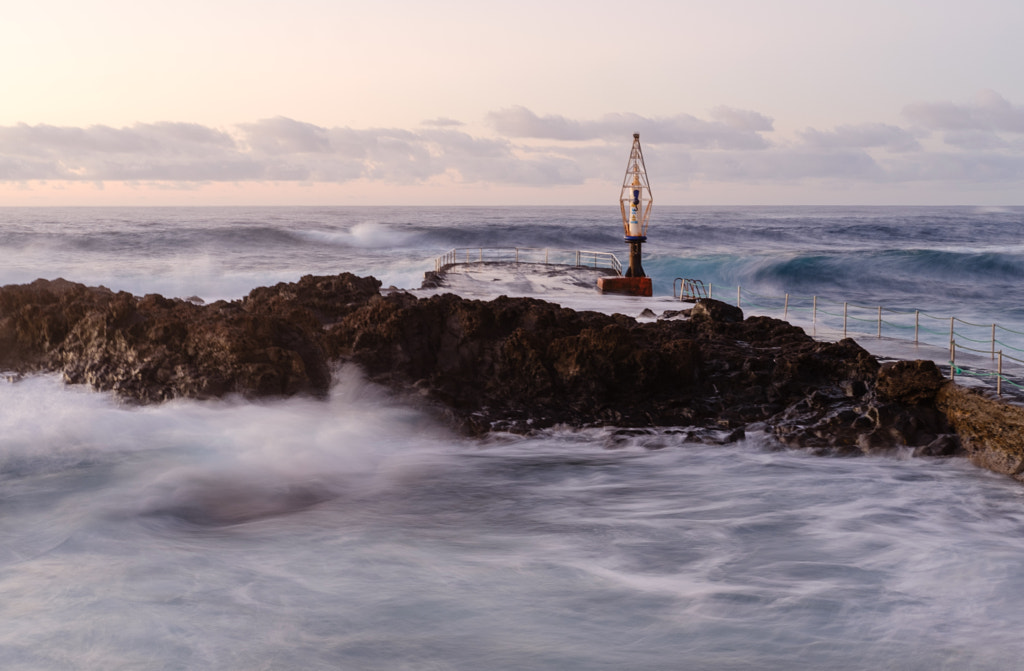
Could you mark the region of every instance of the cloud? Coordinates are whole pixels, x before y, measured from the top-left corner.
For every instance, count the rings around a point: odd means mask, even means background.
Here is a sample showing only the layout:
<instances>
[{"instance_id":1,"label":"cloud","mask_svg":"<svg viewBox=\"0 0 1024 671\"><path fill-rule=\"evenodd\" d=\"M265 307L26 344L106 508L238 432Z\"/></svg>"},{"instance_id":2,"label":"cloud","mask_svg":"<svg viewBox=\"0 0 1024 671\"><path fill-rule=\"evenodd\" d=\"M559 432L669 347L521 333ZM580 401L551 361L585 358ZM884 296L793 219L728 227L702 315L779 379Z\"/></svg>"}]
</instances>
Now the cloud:
<instances>
[{"instance_id":1,"label":"cloud","mask_svg":"<svg viewBox=\"0 0 1024 671\"><path fill-rule=\"evenodd\" d=\"M60 180L234 180L258 178L260 173L252 158L239 150L231 137L219 130L188 123L155 123L119 128L98 125L84 128L21 124L0 128L0 178L7 180L53 179Z\"/></svg>"},{"instance_id":2,"label":"cloud","mask_svg":"<svg viewBox=\"0 0 1024 671\"><path fill-rule=\"evenodd\" d=\"M250 124L243 124L239 126L244 133L245 142L254 152L265 155L276 156L288 154L315 154L330 153L331 146L328 130L317 126L283 117L269 118Z\"/></svg>"},{"instance_id":3,"label":"cloud","mask_svg":"<svg viewBox=\"0 0 1024 671\"><path fill-rule=\"evenodd\" d=\"M343 183L358 180L400 185L421 184L439 180L464 184L553 187L617 179L623 169L633 131L641 133L647 165L660 183L683 185L692 182L802 184L830 181L869 184L918 182L1014 184L1024 179L1024 110L989 91L970 104L918 103L907 106L908 126L872 122L803 129L787 137L777 137L772 118L755 111L718 107L705 120L688 114L649 118L632 113L608 114L596 119L575 119L560 115L539 115L524 107L510 107L490 113L486 119L498 133L484 136L468 132L460 122L444 118L427 121L416 129L328 127L278 116L225 128L170 122L140 124L119 128L104 126L73 127L19 124L0 127L0 181L112 181L165 183L258 182Z\"/></svg>"},{"instance_id":4,"label":"cloud","mask_svg":"<svg viewBox=\"0 0 1024 671\"><path fill-rule=\"evenodd\" d=\"M597 137L593 132L584 128L582 122L570 120L560 115L551 115L540 117L525 107L515 106L487 114L488 120L500 134L510 137L545 139L568 141L587 140Z\"/></svg>"},{"instance_id":5,"label":"cloud","mask_svg":"<svg viewBox=\"0 0 1024 671\"><path fill-rule=\"evenodd\" d=\"M1010 143L995 133L977 130L964 130L960 131L952 131L944 134L943 139L944 143L953 147L969 151L1005 149L1011 147Z\"/></svg>"},{"instance_id":6,"label":"cloud","mask_svg":"<svg viewBox=\"0 0 1024 671\"><path fill-rule=\"evenodd\" d=\"M847 150L826 152L797 149L781 149L752 155L744 154L705 154L699 157L697 164L702 171L702 178L709 181L774 182L796 182L808 180L830 180L883 181L885 171L875 159L865 152Z\"/></svg>"},{"instance_id":7,"label":"cloud","mask_svg":"<svg viewBox=\"0 0 1024 671\"><path fill-rule=\"evenodd\" d=\"M238 125L232 132L190 124L139 124L124 128L97 126L83 128L20 124L0 128L0 181L52 180L99 181L261 181L340 182L365 179L403 184L422 182L446 173L465 183L491 182L543 186L581 183L583 173L573 158L554 152L519 152L508 140L475 137L444 124L418 131L388 128L355 129L342 127L327 128L281 116Z\"/></svg>"},{"instance_id":8,"label":"cloud","mask_svg":"<svg viewBox=\"0 0 1024 671\"><path fill-rule=\"evenodd\" d=\"M724 106L719 106L712 110L711 115L726 125L740 130L757 131L773 131L773 120L769 117L757 112L732 108Z\"/></svg>"},{"instance_id":9,"label":"cloud","mask_svg":"<svg viewBox=\"0 0 1024 671\"><path fill-rule=\"evenodd\" d=\"M137 124L131 127L117 129L100 125L83 128L20 124L8 127L0 127L0 151L16 155L41 157L58 156L108 155L146 152L156 154L183 156L200 156L234 146L234 142L226 133L196 124L163 122L151 124Z\"/></svg>"},{"instance_id":10,"label":"cloud","mask_svg":"<svg viewBox=\"0 0 1024 671\"><path fill-rule=\"evenodd\" d=\"M819 131L815 129L808 129L797 133L807 146L824 149L881 148L894 152L915 151L921 148L917 138L908 130L892 125L877 123L854 125L842 125L830 131Z\"/></svg>"},{"instance_id":11,"label":"cloud","mask_svg":"<svg viewBox=\"0 0 1024 671\"><path fill-rule=\"evenodd\" d=\"M772 119L758 113L719 107L714 113L719 121L705 121L688 114L651 118L635 114L608 114L597 120L572 120L560 115L539 116L525 107L515 106L487 114L488 121L500 133L509 137L564 141L582 141L593 140L622 141L638 131L642 137L652 137L656 143L678 144L698 148L743 149L760 149L770 145L758 132L771 130Z\"/></svg>"},{"instance_id":12,"label":"cloud","mask_svg":"<svg viewBox=\"0 0 1024 671\"><path fill-rule=\"evenodd\" d=\"M422 121L420 125L439 127L456 127L465 125L463 122L445 117L440 117Z\"/></svg>"},{"instance_id":13,"label":"cloud","mask_svg":"<svg viewBox=\"0 0 1024 671\"><path fill-rule=\"evenodd\" d=\"M982 90L976 97L975 102L968 104L957 104L950 102L926 103L916 103L906 106L903 111L910 120L930 130L949 131L978 131L1024 133L1024 107L1012 104L997 93L990 90Z\"/></svg>"}]
</instances>

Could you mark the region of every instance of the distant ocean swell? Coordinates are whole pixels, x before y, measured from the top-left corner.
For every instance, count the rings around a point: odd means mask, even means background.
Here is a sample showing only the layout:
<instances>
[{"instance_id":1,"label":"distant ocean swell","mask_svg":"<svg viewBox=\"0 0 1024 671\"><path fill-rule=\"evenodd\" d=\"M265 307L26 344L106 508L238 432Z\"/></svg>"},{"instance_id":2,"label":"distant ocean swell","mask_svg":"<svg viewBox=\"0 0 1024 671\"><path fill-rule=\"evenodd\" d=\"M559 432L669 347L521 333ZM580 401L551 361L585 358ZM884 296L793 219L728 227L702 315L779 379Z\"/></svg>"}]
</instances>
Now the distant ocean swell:
<instances>
[{"instance_id":1,"label":"distant ocean swell","mask_svg":"<svg viewBox=\"0 0 1024 671\"><path fill-rule=\"evenodd\" d=\"M782 294L787 293L815 295L836 299L867 300L873 297L888 296L904 305L908 299L919 299L931 304L968 300L990 302L996 310L1006 307L1002 300L1006 291L1015 290L1024 279L1024 254L1013 252L962 252L920 249L899 250L856 250L832 253L786 253L698 256L691 258L669 258L654 254L644 267L659 279L672 276L702 278L706 284L712 282L724 288L742 286L754 291Z\"/></svg>"}]
</instances>

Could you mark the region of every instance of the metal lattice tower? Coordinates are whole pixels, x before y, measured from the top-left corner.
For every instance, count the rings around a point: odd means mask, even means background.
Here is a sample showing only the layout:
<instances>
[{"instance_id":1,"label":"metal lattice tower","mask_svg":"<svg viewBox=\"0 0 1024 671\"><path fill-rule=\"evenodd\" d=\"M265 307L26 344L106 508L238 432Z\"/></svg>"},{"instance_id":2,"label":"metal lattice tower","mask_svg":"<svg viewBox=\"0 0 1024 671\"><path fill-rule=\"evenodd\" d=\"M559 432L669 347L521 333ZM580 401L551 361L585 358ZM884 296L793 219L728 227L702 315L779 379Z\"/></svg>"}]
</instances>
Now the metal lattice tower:
<instances>
[{"instance_id":1,"label":"metal lattice tower","mask_svg":"<svg viewBox=\"0 0 1024 671\"><path fill-rule=\"evenodd\" d=\"M620 207L624 229L624 234L627 242L644 242L646 238L653 201L646 171L638 133L634 133L632 146L623 182L620 200Z\"/></svg>"}]
</instances>

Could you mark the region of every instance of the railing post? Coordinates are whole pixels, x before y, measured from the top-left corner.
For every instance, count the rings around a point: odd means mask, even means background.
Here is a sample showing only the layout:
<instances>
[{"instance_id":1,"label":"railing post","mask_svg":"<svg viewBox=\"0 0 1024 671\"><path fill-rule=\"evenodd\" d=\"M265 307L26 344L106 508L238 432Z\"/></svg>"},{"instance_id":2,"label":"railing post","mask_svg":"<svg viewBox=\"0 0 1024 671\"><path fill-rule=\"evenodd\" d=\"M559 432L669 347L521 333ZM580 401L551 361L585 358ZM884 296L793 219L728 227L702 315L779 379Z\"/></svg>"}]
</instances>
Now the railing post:
<instances>
[{"instance_id":1,"label":"railing post","mask_svg":"<svg viewBox=\"0 0 1024 671\"><path fill-rule=\"evenodd\" d=\"M915 310L915 321L914 342L916 346L918 344L919 324L919 320L920 310Z\"/></svg>"},{"instance_id":2,"label":"railing post","mask_svg":"<svg viewBox=\"0 0 1024 671\"><path fill-rule=\"evenodd\" d=\"M709 282L708 289L708 298L711 299L713 298L713 283Z\"/></svg>"},{"instance_id":3,"label":"railing post","mask_svg":"<svg viewBox=\"0 0 1024 671\"><path fill-rule=\"evenodd\" d=\"M519 249L517 246L515 249L515 262L518 266L519 262Z\"/></svg>"},{"instance_id":4,"label":"railing post","mask_svg":"<svg viewBox=\"0 0 1024 671\"><path fill-rule=\"evenodd\" d=\"M738 284L737 289L737 294L736 303L737 307L740 307L741 292L741 288Z\"/></svg>"},{"instance_id":5,"label":"railing post","mask_svg":"<svg viewBox=\"0 0 1024 671\"><path fill-rule=\"evenodd\" d=\"M848 302L844 302L843 325L843 338L845 339L847 336L847 324L848 306Z\"/></svg>"},{"instance_id":6,"label":"railing post","mask_svg":"<svg viewBox=\"0 0 1024 671\"><path fill-rule=\"evenodd\" d=\"M482 263L483 261L482 248L480 248L479 251L479 262Z\"/></svg>"},{"instance_id":7,"label":"railing post","mask_svg":"<svg viewBox=\"0 0 1024 671\"><path fill-rule=\"evenodd\" d=\"M950 344L950 377L951 381L955 379L955 341L951 339Z\"/></svg>"},{"instance_id":8,"label":"railing post","mask_svg":"<svg viewBox=\"0 0 1024 671\"><path fill-rule=\"evenodd\" d=\"M950 342L951 346L953 346L954 340L954 325L955 317L951 317L950 320Z\"/></svg>"},{"instance_id":9,"label":"railing post","mask_svg":"<svg viewBox=\"0 0 1024 671\"><path fill-rule=\"evenodd\" d=\"M877 334L877 338L881 339L882 323L882 308L880 305L878 308L878 319Z\"/></svg>"},{"instance_id":10,"label":"railing post","mask_svg":"<svg viewBox=\"0 0 1024 671\"><path fill-rule=\"evenodd\" d=\"M812 313L812 324L816 324L816 319L817 299L817 295L813 296Z\"/></svg>"},{"instance_id":11,"label":"railing post","mask_svg":"<svg viewBox=\"0 0 1024 671\"><path fill-rule=\"evenodd\" d=\"M995 356L996 330L996 324L992 324L992 340L991 349L992 357L994 360Z\"/></svg>"},{"instance_id":12,"label":"railing post","mask_svg":"<svg viewBox=\"0 0 1024 671\"><path fill-rule=\"evenodd\" d=\"M998 363L997 386L997 394L1001 397L1002 379L1002 364L1003 354L1002 350L999 350L998 355Z\"/></svg>"},{"instance_id":13,"label":"railing post","mask_svg":"<svg viewBox=\"0 0 1024 671\"><path fill-rule=\"evenodd\" d=\"M785 294L784 313L784 318L782 319L786 320L788 316L788 312L789 294L787 293Z\"/></svg>"},{"instance_id":14,"label":"railing post","mask_svg":"<svg viewBox=\"0 0 1024 671\"><path fill-rule=\"evenodd\" d=\"M545 264L546 266L549 262L549 256L548 258L549 251L546 247L545 249Z\"/></svg>"}]
</instances>

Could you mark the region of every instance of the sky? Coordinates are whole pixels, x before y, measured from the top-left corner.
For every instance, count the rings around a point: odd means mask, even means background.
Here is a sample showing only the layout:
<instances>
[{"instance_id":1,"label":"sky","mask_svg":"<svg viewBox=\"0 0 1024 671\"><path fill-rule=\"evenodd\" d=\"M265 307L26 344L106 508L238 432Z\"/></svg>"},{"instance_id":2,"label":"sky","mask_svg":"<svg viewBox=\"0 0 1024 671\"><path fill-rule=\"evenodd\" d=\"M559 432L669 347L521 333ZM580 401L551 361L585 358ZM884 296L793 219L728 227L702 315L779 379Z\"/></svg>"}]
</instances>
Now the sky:
<instances>
[{"instance_id":1,"label":"sky","mask_svg":"<svg viewBox=\"0 0 1024 671\"><path fill-rule=\"evenodd\" d=\"M0 39L0 205L616 205L634 133L639 131L654 202L672 205L1024 205L1024 4L1018 0L646 0L642 2L577 1L349 0L34 0L5 6Z\"/></svg>"}]
</instances>

